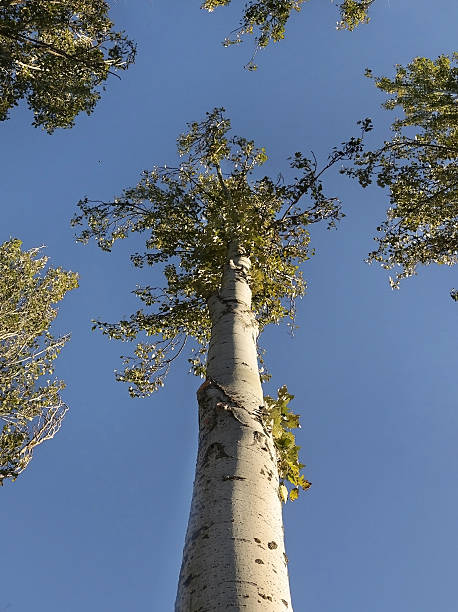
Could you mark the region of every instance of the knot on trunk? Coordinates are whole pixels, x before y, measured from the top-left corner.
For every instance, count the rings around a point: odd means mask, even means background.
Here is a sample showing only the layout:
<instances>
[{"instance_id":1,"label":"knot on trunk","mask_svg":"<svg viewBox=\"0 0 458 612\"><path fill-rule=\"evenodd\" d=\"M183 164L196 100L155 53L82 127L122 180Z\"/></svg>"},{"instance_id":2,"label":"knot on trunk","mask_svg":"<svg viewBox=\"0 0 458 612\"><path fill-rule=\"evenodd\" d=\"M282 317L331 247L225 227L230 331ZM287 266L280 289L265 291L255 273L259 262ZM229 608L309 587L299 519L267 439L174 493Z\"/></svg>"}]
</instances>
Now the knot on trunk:
<instances>
[{"instance_id":1,"label":"knot on trunk","mask_svg":"<svg viewBox=\"0 0 458 612\"><path fill-rule=\"evenodd\" d=\"M238 254L231 258L230 257L228 264L231 269L236 270L240 270L243 274L248 274L251 267L251 262L249 258L242 254Z\"/></svg>"}]
</instances>

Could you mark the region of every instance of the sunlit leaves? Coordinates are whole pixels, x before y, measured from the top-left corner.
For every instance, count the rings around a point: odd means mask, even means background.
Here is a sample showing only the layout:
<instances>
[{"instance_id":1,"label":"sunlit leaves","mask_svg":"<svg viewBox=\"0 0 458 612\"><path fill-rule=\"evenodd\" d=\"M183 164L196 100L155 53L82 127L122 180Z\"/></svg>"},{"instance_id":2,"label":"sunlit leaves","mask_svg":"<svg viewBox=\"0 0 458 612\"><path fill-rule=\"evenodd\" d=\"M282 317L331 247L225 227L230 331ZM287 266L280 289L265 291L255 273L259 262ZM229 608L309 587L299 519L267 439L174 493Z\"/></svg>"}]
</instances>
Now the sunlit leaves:
<instances>
[{"instance_id":1,"label":"sunlit leaves","mask_svg":"<svg viewBox=\"0 0 458 612\"><path fill-rule=\"evenodd\" d=\"M305 0L251 0L245 4L239 27L223 42L225 46L241 43L245 35L255 34L257 49L265 47L271 42L278 42L284 38L286 24L293 11L300 11ZM339 6L340 18L337 24L337 29L346 29L351 31L360 24L369 22L368 9L375 0L344 0ZM200 7L212 13L216 8L229 5L232 0L205 0ZM258 66L251 60L246 67L251 70L255 70Z\"/></svg>"},{"instance_id":2,"label":"sunlit leaves","mask_svg":"<svg viewBox=\"0 0 458 612\"><path fill-rule=\"evenodd\" d=\"M375 78L376 86L390 96L383 106L391 110L401 109L404 113L393 122L394 137L378 149L365 152L358 156L355 167L343 171L357 178L364 188L375 180L380 187L388 187L390 195L390 206L387 211L387 219L379 226L378 248L369 254L369 261L379 261L385 269L398 269L391 283L396 289L401 279L415 274L418 264L427 265L431 263L453 265L458 259L458 53L451 57L441 56L434 61L427 58L415 58L407 67L397 66L395 78Z\"/></svg>"},{"instance_id":3,"label":"sunlit leaves","mask_svg":"<svg viewBox=\"0 0 458 612\"><path fill-rule=\"evenodd\" d=\"M40 248L22 252L20 240L10 240L0 246L0 485L5 478L15 479L25 468L31 459L33 448L45 440L52 438L59 428L67 408L60 398L60 392L64 386L64 381L53 379L54 361L69 337L54 339L48 329L58 313L53 305L62 300L67 291L77 286L77 276L73 273L51 268L45 270L47 257L40 257Z\"/></svg>"},{"instance_id":4,"label":"sunlit leaves","mask_svg":"<svg viewBox=\"0 0 458 612\"><path fill-rule=\"evenodd\" d=\"M300 428L299 415L291 412L289 405L294 396L289 394L286 386L282 386L278 391L277 400L269 396L264 396L264 421L271 430L277 455L277 465L280 479L288 481L292 486L289 493L290 501L298 499L299 489L307 490L311 485L300 472L306 466L299 461L299 453L300 447L295 444L295 435L290 430ZM280 496L285 503L288 494L286 486L282 483L280 487Z\"/></svg>"},{"instance_id":5,"label":"sunlit leaves","mask_svg":"<svg viewBox=\"0 0 458 612\"><path fill-rule=\"evenodd\" d=\"M269 323L278 323L285 317L294 318L294 300L304 294L306 286L299 265L310 257L308 225L323 220L331 224L341 217L339 199L324 195L321 177L325 171L342 159L347 159L360 149L360 139L353 139L332 152L324 166L319 169L317 161L296 153L289 161L297 176L291 183L259 175L259 169L267 158L265 150L255 146L254 142L230 133L230 122L221 108L215 108L202 122L189 123L189 130L178 138L179 165L158 167L143 172L140 182L112 202L93 202L86 199L79 203L81 213L72 220L75 225L85 224L78 238L84 242L94 237L102 249L109 251L115 242L134 233L143 234L146 250L132 254L134 266L159 265L165 279L165 287L139 287L135 292L145 306L126 320L113 324L102 322L95 323L110 337L130 341L145 335L153 339L149 351L126 357L126 369L117 378L131 383L131 395L146 395L161 385L173 356L170 341L191 336L200 348L190 357L191 369L200 376L204 371L202 356L210 337L210 322L206 301L219 290L229 245L235 242L251 260L250 281L253 308L261 330Z\"/></svg>"},{"instance_id":6,"label":"sunlit leaves","mask_svg":"<svg viewBox=\"0 0 458 612\"><path fill-rule=\"evenodd\" d=\"M41 126L50 133L60 127L71 127L76 116L83 111L90 115L100 97L100 88L113 71L126 69L135 59L135 46L124 34L113 30L113 25L108 16L108 6L105 0L12 0L0 3L0 121L7 119L11 109L24 98L34 115L33 125Z\"/></svg>"},{"instance_id":7,"label":"sunlit leaves","mask_svg":"<svg viewBox=\"0 0 458 612\"><path fill-rule=\"evenodd\" d=\"M337 25L337 29L343 30L344 29L352 31L360 24L367 24L370 20L368 14L368 10L375 0L344 0L339 6L341 18Z\"/></svg>"},{"instance_id":8,"label":"sunlit leaves","mask_svg":"<svg viewBox=\"0 0 458 612\"><path fill-rule=\"evenodd\" d=\"M282 502L285 503L287 502L288 498L288 490L286 486L282 483L279 486L279 496Z\"/></svg>"}]
</instances>

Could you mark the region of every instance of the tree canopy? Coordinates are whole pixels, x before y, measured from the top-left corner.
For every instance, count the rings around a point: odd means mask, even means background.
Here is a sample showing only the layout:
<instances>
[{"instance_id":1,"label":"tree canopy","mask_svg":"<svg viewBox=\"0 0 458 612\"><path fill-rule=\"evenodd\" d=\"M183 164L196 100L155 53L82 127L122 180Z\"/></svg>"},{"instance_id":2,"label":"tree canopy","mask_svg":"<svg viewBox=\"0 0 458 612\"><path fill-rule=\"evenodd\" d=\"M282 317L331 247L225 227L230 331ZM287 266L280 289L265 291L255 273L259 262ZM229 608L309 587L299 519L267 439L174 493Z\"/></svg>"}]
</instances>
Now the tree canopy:
<instances>
[{"instance_id":1,"label":"tree canopy","mask_svg":"<svg viewBox=\"0 0 458 612\"><path fill-rule=\"evenodd\" d=\"M177 167L164 166L145 171L139 183L111 202L79 201L81 215L74 217L73 224L88 224L78 238L84 242L94 237L102 249L109 251L115 241L137 232L146 233L146 251L131 256L134 266L162 264L166 283L165 288L146 286L133 291L149 310L139 310L128 319L112 324L98 321L95 325L112 338L131 341L143 333L156 340L138 343L133 356L124 357L124 371L116 373L118 380L129 382L132 396L146 395L161 386L174 356L181 351L188 337L194 338L200 347L189 359L194 373L202 375L204 368L202 360L210 335L210 322L206 301L219 287L229 245L235 243L250 257L252 304L261 329L269 323L277 323L284 317L294 317L294 299L304 294L306 285L298 264L310 257L308 225L326 219L332 226L341 216L338 198L324 195L321 179L323 173L340 160L349 158L360 146L360 139L352 139L333 151L321 169L315 161L298 152L290 158L290 165L298 174L292 182L267 177L257 178L253 174L267 159L264 149L256 147L253 141L229 135L230 123L221 107L209 113L204 121L189 124L189 131L179 137L177 146L182 160Z\"/></svg>"},{"instance_id":2,"label":"tree canopy","mask_svg":"<svg viewBox=\"0 0 458 612\"><path fill-rule=\"evenodd\" d=\"M391 97L383 105L386 109L393 110L400 107L404 114L392 123L393 137L377 149L365 151L357 156L355 166L342 171L359 180L364 188L374 180L380 187L389 189L390 201L386 219L377 229L382 234L376 238L379 247L369 254L369 261L380 262L384 268L399 270L391 281L393 287L398 288L400 279L416 274L417 265L439 264L454 265L458 259L458 89L458 53L450 57L443 55L434 60L418 56L406 67L398 65L393 79L386 77L375 77L376 86ZM452 298L458 299L456 290L451 291ZM366 75L372 78L372 73L368 70Z\"/></svg>"},{"instance_id":3,"label":"tree canopy","mask_svg":"<svg viewBox=\"0 0 458 612\"><path fill-rule=\"evenodd\" d=\"M271 42L277 42L284 38L286 24L293 10L300 11L305 0L251 0L245 5L239 28L233 31L233 36L226 38L223 44L228 46L242 42L244 35L256 33L256 45L261 48L266 46ZM337 24L337 29L354 30L358 25L369 21L368 10L374 0L344 0L339 6L340 18ZM229 5L232 0L205 0L201 7L212 13L216 7ZM256 68L252 62L249 67Z\"/></svg>"},{"instance_id":4,"label":"tree canopy","mask_svg":"<svg viewBox=\"0 0 458 612\"><path fill-rule=\"evenodd\" d=\"M108 16L108 4L103 0L4 0L0 5L0 120L6 120L11 109L24 98L34 115L33 125L42 127L50 134L58 127L67 128L73 125L75 117L81 112L91 113L100 97L100 87L114 70L125 70L135 59L135 45L121 32L113 31L113 24Z\"/></svg>"},{"instance_id":5,"label":"tree canopy","mask_svg":"<svg viewBox=\"0 0 458 612\"><path fill-rule=\"evenodd\" d=\"M0 245L0 476L0 486L8 478L14 479L26 468L32 457L33 449L44 441L53 437L59 428L67 408L59 395L64 386L63 380L51 379L54 368L54 361L69 337L54 338L48 329L58 313L53 305L62 300L66 292L77 286L77 275L58 268L49 268L44 272L47 261L46 257L41 256L38 248L22 252L21 241L14 239Z\"/></svg>"}]
</instances>

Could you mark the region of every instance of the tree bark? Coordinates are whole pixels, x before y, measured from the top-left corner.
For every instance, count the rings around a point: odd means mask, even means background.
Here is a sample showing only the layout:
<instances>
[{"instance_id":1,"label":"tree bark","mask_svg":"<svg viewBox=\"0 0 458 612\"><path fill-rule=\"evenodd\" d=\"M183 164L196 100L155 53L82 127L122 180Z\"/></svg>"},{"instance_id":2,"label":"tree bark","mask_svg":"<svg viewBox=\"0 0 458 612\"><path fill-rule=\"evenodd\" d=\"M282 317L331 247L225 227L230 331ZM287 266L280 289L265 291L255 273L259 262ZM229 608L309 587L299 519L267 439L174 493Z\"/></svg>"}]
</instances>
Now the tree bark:
<instances>
[{"instance_id":1,"label":"tree bark","mask_svg":"<svg viewBox=\"0 0 458 612\"><path fill-rule=\"evenodd\" d=\"M262 424L261 413L263 397L258 368L256 347L257 325L251 307L251 292L249 286L250 261L231 246L219 293L211 297L208 302L212 324L212 333L207 362L207 379L198 391L199 415L199 444L193 495L175 608L175 612L211 612L219 610L273 611L292 611L289 588L282 520L282 506L278 493L279 482L275 450L271 434Z\"/></svg>"}]
</instances>

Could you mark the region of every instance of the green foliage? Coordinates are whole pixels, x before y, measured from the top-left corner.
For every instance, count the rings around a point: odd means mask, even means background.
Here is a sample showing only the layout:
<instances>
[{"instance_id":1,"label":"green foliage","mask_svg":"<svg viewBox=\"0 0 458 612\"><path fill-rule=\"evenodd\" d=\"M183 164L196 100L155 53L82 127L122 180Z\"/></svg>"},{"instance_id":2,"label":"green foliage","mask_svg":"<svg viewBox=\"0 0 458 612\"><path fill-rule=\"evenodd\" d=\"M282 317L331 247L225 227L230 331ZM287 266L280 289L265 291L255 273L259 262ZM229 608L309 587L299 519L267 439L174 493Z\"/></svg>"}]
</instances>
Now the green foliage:
<instances>
[{"instance_id":1,"label":"green foliage","mask_svg":"<svg viewBox=\"0 0 458 612\"><path fill-rule=\"evenodd\" d=\"M385 269L400 268L394 279L390 279L393 288L398 288L400 279L416 274L418 264L427 265L431 263L451 265L457 263L458 209L458 53L450 57L442 55L435 60L417 57L406 67L398 65L394 79L383 77L375 79L376 86L391 97L382 105L390 111L400 107L404 114L392 123L393 137L376 150L363 152L357 155L355 166L342 171L356 178L364 188L375 179L380 187L390 189L390 203L386 219L377 229L382 235L376 238L379 247L369 254L369 261L379 261ZM367 71L367 76L372 77L371 71Z\"/></svg>"},{"instance_id":2,"label":"green foliage","mask_svg":"<svg viewBox=\"0 0 458 612\"><path fill-rule=\"evenodd\" d=\"M31 459L33 448L45 440L52 438L59 428L67 408L60 398L60 392L64 387L63 380L51 380L55 360L68 337L55 339L49 332L49 328L57 313L53 305L62 300L67 291L77 286L77 276L73 273L51 268L44 272L47 261L47 257L38 257L40 249L21 251L21 241L14 239L0 245L0 484L7 478L15 479L25 468Z\"/></svg>"},{"instance_id":3,"label":"green foliage","mask_svg":"<svg viewBox=\"0 0 458 612\"><path fill-rule=\"evenodd\" d=\"M33 126L42 126L49 134L59 127L69 128L73 125L75 117L81 112L91 113L100 97L99 88L114 70L124 70L134 61L135 46L124 34L113 30L113 24L108 17L108 4L103 0L7 0L0 3L0 121L7 119L10 110L24 98L34 114Z\"/></svg>"},{"instance_id":4,"label":"green foliage","mask_svg":"<svg viewBox=\"0 0 458 612\"><path fill-rule=\"evenodd\" d=\"M344 0L340 6L339 4L341 19L337 24L337 29L341 30L346 29L352 32L358 25L369 23L370 19L368 16L368 10L375 0Z\"/></svg>"},{"instance_id":5,"label":"green foliage","mask_svg":"<svg viewBox=\"0 0 458 612\"><path fill-rule=\"evenodd\" d=\"M301 5L307 0L251 0L245 5L239 28L233 32L234 36L226 39L223 44L228 46L242 42L244 35L256 33L256 44L258 49L266 47L271 42L278 42L284 38L286 24L293 11L301 11ZM340 19L337 25L337 29L347 29L351 31L361 23L366 23L370 20L367 15L368 9L375 0L345 0L339 5ZM211 12L217 7L230 5L231 0L205 0L200 7ZM246 67L254 71L257 66L251 60Z\"/></svg>"},{"instance_id":6,"label":"green foliage","mask_svg":"<svg viewBox=\"0 0 458 612\"><path fill-rule=\"evenodd\" d=\"M287 480L293 487L289 492L289 497L292 502L297 499L300 489L307 490L311 485L300 472L306 466L299 461L299 453L300 447L295 444L295 436L291 430L300 428L299 415L292 413L288 403L295 397L288 393L287 386L282 386L278 391L277 400L269 396L264 396L264 415L263 419L266 425L271 429L277 454L277 460L278 470L281 481L280 487L286 488L283 481ZM280 489L280 495L286 503L286 493L284 489Z\"/></svg>"},{"instance_id":7,"label":"green foliage","mask_svg":"<svg viewBox=\"0 0 458 612\"><path fill-rule=\"evenodd\" d=\"M111 202L92 202L86 199L78 203L82 214L73 218L73 224L87 224L78 238L84 242L94 237L102 249L109 251L115 241L137 232L146 235L145 251L131 255L134 266L161 265L166 283L164 288L145 286L134 291L148 310L139 310L128 319L114 324L97 322L96 326L112 338L131 341L142 335L153 338L152 342L143 342L133 355L125 357L125 368L116 378L131 383L130 392L133 396L149 394L162 385L170 364L190 336L201 348L189 359L196 375L203 372L202 358L210 336L210 322L207 307L207 299L219 289L229 244L236 243L251 259L251 282L253 308L261 328L270 323L277 323L284 317L294 317L294 300L305 292L305 283L298 265L310 257L307 225L325 219L332 225L341 216L338 198L324 196L321 180L322 173L342 159L348 159L360 146L360 139L353 139L340 150L334 150L322 169L318 169L316 161L297 153L290 159L290 165L298 175L290 184L267 177L254 178L253 174L267 159L265 151L246 138L230 135L230 122L224 115L224 109L215 109L202 122L189 123L189 130L177 140L182 163L175 167L166 166L143 172L140 183ZM308 196L308 205L303 203Z\"/></svg>"}]
</instances>

